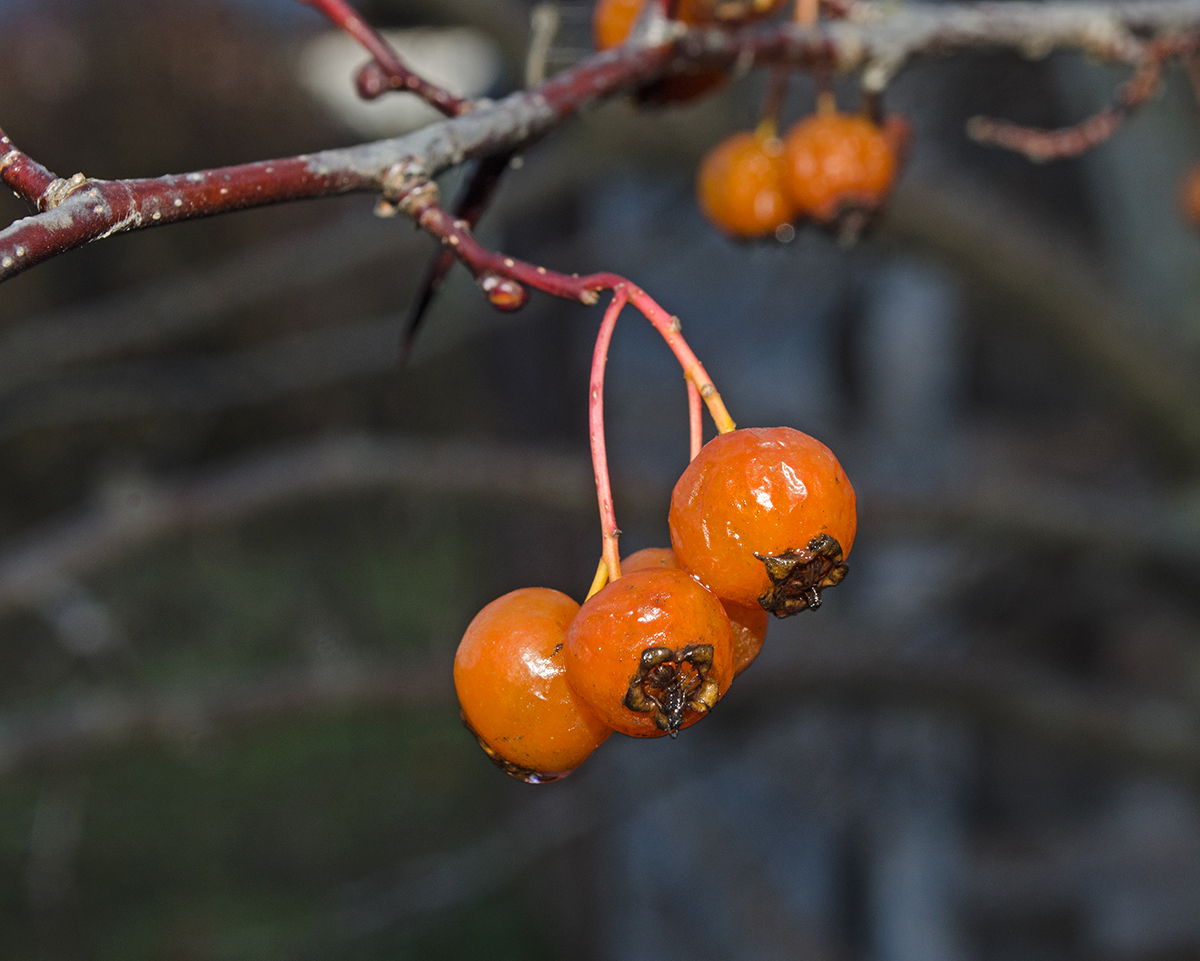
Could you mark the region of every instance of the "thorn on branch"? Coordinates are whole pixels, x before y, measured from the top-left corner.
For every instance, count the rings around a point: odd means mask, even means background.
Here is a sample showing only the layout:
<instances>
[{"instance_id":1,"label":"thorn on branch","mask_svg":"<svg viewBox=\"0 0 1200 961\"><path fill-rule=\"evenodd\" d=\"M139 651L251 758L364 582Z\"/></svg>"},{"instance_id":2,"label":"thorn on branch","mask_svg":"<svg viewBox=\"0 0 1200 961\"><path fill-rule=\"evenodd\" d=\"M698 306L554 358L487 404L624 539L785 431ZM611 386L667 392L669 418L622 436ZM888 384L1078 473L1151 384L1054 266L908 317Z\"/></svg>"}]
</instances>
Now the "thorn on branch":
<instances>
[{"instance_id":1,"label":"thorn on branch","mask_svg":"<svg viewBox=\"0 0 1200 961\"><path fill-rule=\"evenodd\" d=\"M406 173L406 165L400 164L390 172L388 179L397 181L397 190L388 194L394 196L397 207L443 244L446 252L452 252L474 275L494 306L503 310L516 310L525 303L525 285L562 298L589 305L597 303L598 291L626 282L614 274L603 273L584 276L568 275L530 264L489 250L476 240L467 221L450 215L438 202L436 185ZM512 281L512 285L500 283L503 278Z\"/></svg>"},{"instance_id":2,"label":"thorn on branch","mask_svg":"<svg viewBox=\"0 0 1200 961\"><path fill-rule=\"evenodd\" d=\"M506 150L483 157L478 161L453 209L455 217L470 229L474 229L499 185L505 170L518 159L512 150ZM436 253L428 265L417 293L413 300L401 334L398 357L398 366L404 367L411 354L424 317L429 306L456 259L453 250L441 250ZM524 288L517 285L520 292L495 287L490 291L484 286L484 292L498 309L509 311L518 309L526 303L528 295ZM500 297L499 304L493 294Z\"/></svg>"}]
</instances>

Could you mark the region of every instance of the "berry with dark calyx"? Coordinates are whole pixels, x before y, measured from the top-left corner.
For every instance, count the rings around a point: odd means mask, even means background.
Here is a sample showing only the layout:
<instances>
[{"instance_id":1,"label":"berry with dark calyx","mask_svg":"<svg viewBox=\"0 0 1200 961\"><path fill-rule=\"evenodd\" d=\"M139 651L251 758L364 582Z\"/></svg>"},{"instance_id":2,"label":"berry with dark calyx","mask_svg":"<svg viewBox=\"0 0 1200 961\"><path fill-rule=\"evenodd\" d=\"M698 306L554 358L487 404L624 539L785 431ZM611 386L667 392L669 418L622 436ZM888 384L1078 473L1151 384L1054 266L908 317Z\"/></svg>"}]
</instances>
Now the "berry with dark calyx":
<instances>
[{"instance_id":1,"label":"berry with dark calyx","mask_svg":"<svg viewBox=\"0 0 1200 961\"><path fill-rule=\"evenodd\" d=\"M734 652L734 676L738 675L748 667L759 654L763 645L769 622L767 611L759 604L748 606L718 598L729 618L733 634ZM621 569L624 574L643 569L663 568L678 569L682 567L671 548L647 548L636 552L621 561Z\"/></svg>"},{"instance_id":2,"label":"berry with dark calyx","mask_svg":"<svg viewBox=\"0 0 1200 961\"><path fill-rule=\"evenodd\" d=\"M719 600L684 571L666 568L637 570L612 581L586 602L568 629L564 650L568 681L590 710L608 726L629 736L648 737L672 735L702 718L726 692L733 677L733 638L729 620Z\"/></svg>"},{"instance_id":3,"label":"berry with dark calyx","mask_svg":"<svg viewBox=\"0 0 1200 961\"><path fill-rule=\"evenodd\" d=\"M783 144L777 137L743 131L721 142L704 159L697 173L697 199L701 209L709 221L724 232L735 237L758 237L771 235L797 216L797 208L785 186L787 168L783 158Z\"/></svg>"},{"instance_id":4,"label":"berry with dark calyx","mask_svg":"<svg viewBox=\"0 0 1200 961\"><path fill-rule=\"evenodd\" d=\"M567 595L546 588L528 588L511 592L485 606L469 625L455 655L454 679L464 721L489 757L510 775L534 784L557 780L574 770L612 733L577 697L566 680L563 647L568 627L580 606Z\"/></svg>"},{"instance_id":5,"label":"berry with dark calyx","mask_svg":"<svg viewBox=\"0 0 1200 961\"><path fill-rule=\"evenodd\" d=\"M844 216L857 216L861 219L881 208L890 193L897 174L898 162L896 139L866 117L830 111L814 114L795 124L784 137L785 184L798 211L827 226Z\"/></svg>"},{"instance_id":6,"label":"berry with dark calyx","mask_svg":"<svg viewBox=\"0 0 1200 961\"><path fill-rule=\"evenodd\" d=\"M838 460L824 444L790 427L735 430L710 440L684 471L673 490L669 518L673 550L684 567L721 598L745 605L759 604L781 618L820 604L820 591L841 581L856 531L856 495Z\"/></svg>"}]
</instances>

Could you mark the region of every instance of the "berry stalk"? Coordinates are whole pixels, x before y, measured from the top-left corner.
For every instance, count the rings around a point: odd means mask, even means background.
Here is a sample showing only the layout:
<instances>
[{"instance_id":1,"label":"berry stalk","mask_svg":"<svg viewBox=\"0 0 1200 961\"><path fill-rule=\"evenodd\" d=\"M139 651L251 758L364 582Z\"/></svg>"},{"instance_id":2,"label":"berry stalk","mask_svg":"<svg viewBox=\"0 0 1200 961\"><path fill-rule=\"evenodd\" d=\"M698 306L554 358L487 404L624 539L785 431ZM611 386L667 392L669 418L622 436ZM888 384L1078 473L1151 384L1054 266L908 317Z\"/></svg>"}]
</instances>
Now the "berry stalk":
<instances>
[{"instance_id":1,"label":"berry stalk","mask_svg":"<svg viewBox=\"0 0 1200 961\"><path fill-rule=\"evenodd\" d=\"M694 383L689 380L687 384L690 436L690 451L689 460L694 460L701 448L703 443L701 398L698 389Z\"/></svg>"},{"instance_id":2,"label":"berry stalk","mask_svg":"<svg viewBox=\"0 0 1200 961\"><path fill-rule=\"evenodd\" d=\"M683 369L687 381L697 389L712 417L719 433L728 433L737 428L706 370L682 337L680 319L669 314L640 288L630 285L629 300L651 323L670 347Z\"/></svg>"},{"instance_id":3,"label":"berry stalk","mask_svg":"<svg viewBox=\"0 0 1200 961\"><path fill-rule=\"evenodd\" d=\"M625 287L628 302L638 309L661 335L680 363L686 379L697 388L720 433L728 433L736 427L705 369L682 337L680 320L666 311L643 290L620 275L604 272L584 276L568 275L491 251L478 242L466 221L453 217L439 205L437 187L425 178L414 177L399 184L394 196L396 206L449 248L477 278L487 293L486 280L498 278L528 286L552 295L590 305L597 303L600 291Z\"/></svg>"},{"instance_id":4,"label":"berry stalk","mask_svg":"<svg viewBox=\"0 0 1200 961\"><path fill-rule=\"evenodd\" d=\"M608 468L604 429L603 396L605 369L610 342L617 318L629 299L627 285L617 284L600 326L595 345L589 385L589 434L602 531L602 562L607 571L607 580L615 580L620 577L618 539L620 531L617 526Z\"/></svg>"}]
</instances>

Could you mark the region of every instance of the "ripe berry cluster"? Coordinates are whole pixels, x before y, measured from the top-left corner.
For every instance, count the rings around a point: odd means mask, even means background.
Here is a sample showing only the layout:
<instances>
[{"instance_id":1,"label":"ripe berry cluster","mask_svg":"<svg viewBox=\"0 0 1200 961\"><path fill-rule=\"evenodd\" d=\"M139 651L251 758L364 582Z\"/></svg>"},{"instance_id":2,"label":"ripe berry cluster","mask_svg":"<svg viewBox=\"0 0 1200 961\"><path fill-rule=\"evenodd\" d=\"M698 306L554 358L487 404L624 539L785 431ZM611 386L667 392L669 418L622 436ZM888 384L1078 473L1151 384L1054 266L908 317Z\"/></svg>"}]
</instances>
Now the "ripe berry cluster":
<instances>
[{"instance_id":1,"label":"ripe berry cluster","mask_svg":"<svg viewBox=\"0 0 1200 961\"><path fill-rule=\"evenodd\" d=\"M898 168L898 124L879 126L865 116L837 112L833 109L816 113L796 123L781 140L774 135L774 123L765 123L757 132L738 132L717 145L703 160L697 176L697 198L702 211L715 226L734 237L751 238L773 235L795 220L807 219L824 226L833 226L852 218L862 219L880 210L890 193Z\"/></svg>"},{"instance_id":2,"label":"ripe berry cluster","mask_svg":"<svg viewBox=\"0 0 1200 961\"><path fill-rule=\"evenodd\" d=\"M855 494L837 459L822 443L794 429L781 427L724 432L700 450L675 485L668 517L672 549L645 549L623 560L619 574L580 605L558 591L536 588L517 590L487 605L470 624L457 652L454 675L464 720L488 755L508 773L536 784L557 779L577 768L614 730L635 737L673 736L708 713L762 648L769 612L783 617L820 604L820 591L841 581L856 530Z\"/></svg>"},{"instance_id":3,"label":"ripe berry cluster","mask_svg":"<svg viewBox=\"0 0 1200 961\"><path fill-rule=\"evenodd\" d=\"M891 118L881 126L865 116L838 113L823 74L818 85L827 87L818 99L818 112L796 123L781 140L776 134L776 117L784 89L766 111L767 116L755 132L738 132L717 145L703 161L697 175L697 200L706 217L723 232L737 238L784 237L791 223L802 219L853 234L884 205L892 187L908 132L900 118ZM672 19L693 26L741 26L772 15L784 7L789 0L676 0L668 6ZM625 42L642 13L647 0L599 0L594 9L593 26L596 49L604 50ZM643 100L666 102L688 100L721 84L729 77L726 71L707 69L665 78L639 93ZM816 22L819 6L816 0L796 0L796 21L809 24Z\"/></svg>"},{"instance_id":4,"label":"ripe berry cluster","mask_svg":"<svg viewBox=\"0 0 1200 961\"><path fill-rule=\"evenodd\" d=\"M856 529L855 493L836 458L822 443L789 427L737 430L713 384L681 335L681 324L638 287L611 275L601 275L613 295L597 334L589 386L589 431L602 531L602 556L595 580L582 606L564 594L539 587L515 591L488 604L470 624L457 651L454 674L464 722L489 756L511 775L535 783L557 780L578 767L614 730L632 737L674 736L707 715L762 649L770 613L782 618L821 605L821 591L842 581ZM785 86L774 83L766 119L755 134L738 134L713 151L700 170L700 202L713 222L739 237L764 235L801 216L829 224L850 209L872 211L882 203L896 174L896 147L871 120L838 114L827 92L817 115L797 124L781 142L773 133ZM692 458L673 490L668 520L672 547L643 550L620 561L604 437L603 396L608 347L617 318L627 304L637 308L662 335L683 369L688 389ZM774 13L788 0L672 0L666 8L674 19L694 25L741 25ZM599 0L593 21L600 49L623 43L642 14L646 0ZM666 77L641 96L682 100L725 80L723 71ZM702 448L702 404L708 406L719 435ZM797 20L810 23L818 16L817 0L797 0Z\"/></svg>"}]
</instances>

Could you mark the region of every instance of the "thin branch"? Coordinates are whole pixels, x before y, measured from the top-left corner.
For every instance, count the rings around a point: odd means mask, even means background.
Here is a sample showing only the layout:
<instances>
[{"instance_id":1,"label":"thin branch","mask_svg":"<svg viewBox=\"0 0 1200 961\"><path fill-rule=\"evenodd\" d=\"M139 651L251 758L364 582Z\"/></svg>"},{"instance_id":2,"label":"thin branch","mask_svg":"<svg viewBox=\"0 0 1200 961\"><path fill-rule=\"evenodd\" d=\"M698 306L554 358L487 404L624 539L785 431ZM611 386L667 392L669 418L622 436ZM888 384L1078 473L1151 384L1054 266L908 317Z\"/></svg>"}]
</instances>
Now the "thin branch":
<instances>
[{"instance_id":1,"label":"thin branch","mask_svg":"<svg viewBox=\"0 0 1200 961\"><path fill-rule=\"evenodd\" d=\"M63 581L89 572L157 539L239 519L302 500L357 491L397 488L434 494L513 497L578 511L595 502L587 459L545 451L462 442L431 443L407 438L341 437L250 456L227 467L209 470L183 482L133 482L110 488L95 507L32 532L0 558L0 612L20 606L37 606L44 597L55 594Z\"/></svg>"},{"instance_id":2,"label":"thin branch","mask_svg":"<svg viewBox=\"0 0 1200 961\"><path fill-rule=\"evenodd\" d=\"M277 718L369 708L409 711L445 706L453 702L453 689L446 665L378 664L344 660L324 670L281 670L262 679L205 685L144 690L112 687L100 688L50 707L0 717L0 775L38 763L131 744L192 745L203 738Z\"/></svg>"},{"instance_id":3,"label":"thin branch","mask_svg":"<svg viewBox=\"0 0 1200 961\"><path fill-rule=\"evenodd\" d=\"M1022 154L1033 162L1043 162L1077 156L1097 146L1112 137L1128 118L1151 98L1159 87L1166 58L1194 51L1200 37L1182 37L1149 45L1147 59L1122 86L1114 103L1077 125L1055 130L1034 128L1004 120L978 116L971 118L966 125L967 135L981 144L1005 148Z\"/></svg>"},{"instance_id":4,"label":"thin branch","mask_svg":"<svg viewBox=\"0 0 1200 961\"><path fill-rule=\"evenodd\" d=\"M420 255L428 243L418 234L398 233L388 224L354 210L319 228L241 249L206 266L182 270L131 291L92 300L78 306L56 310L10 326L0 333L0 397L7 399L21 386L58 378L63 367L101 361L134 349L143 350L161 346L217 325L223 317L240 308L278 298L292 291L315 288L364 265Z\"/></svg>"},{"instance_id":5,"label":"thin branch","mask_svg":"<svg viewBox=\"0 0 1200 961\"><path fill-rule=\"evenodd\" d=\"M1200 779L1200 716L1192 706L1173 700L1132 696L1120 690L1070 682L1039 671L975 658L964 661L900 654L886 641L843 622L834 640L811 635L768 672L747 672L714 714L720 724L772 718L814 701L930 707L967 718L985 728L1051 744L1063 750L1173 771L1191 780ZM318 669L282 669L257 679L136 690L105 686L42 708L31 708L0 716L0 774L40 764L79 757L98 750L140 744L185 744L270 720L354 709L379 708L400 711L439 709L453 705L453 689L445 663L364 662L348 658Z\"/></svg>"},{"instance_id":6,"label":"thin branch","mask_svg":"<svg viewBox=\"0 0 1200 961\"><path fill-rule=\"evenodd\" d=\"M535 91L513 94L504 100L398 138L312 154L155 178L117 181L82 179L65 199L39 214L21 219L0 232L0 282L65 251L117 233L282 202L358 192L399 193L415 178L431 177L470 158L527 143L594 101L633 86L639 77L665 68L671 54L668 46L635 50L625 48L600 54L571 71L560 74Z\"/></svg>"},{"instance_id":7,"label":"thin branch","mask_svg":"<svg viewBox=\"0 0 1200 961\"><path fill-rule=\"evenodd\" d=\"M330 325L279 338L254 347L217 356L180 356L151 360L135 360L77 372L65 372L15 390L0 393L0 443L33 431L56 427L89 425L135 418L158 418L178 412L200 413L268 402L283 396L393 371L392 350L398 318L394 315L342 324Z\"/></svg>"},{"instance_id":8,"label":"thin branch","mask_svg":"<svg viewBox=\"0 0 1200 961\"><path fill-rule=\"evenodd\" d=\"M465 222L470 229L474 229L501 181L513 158L513 152L506 150L480 159L470 174L466 185L454 208L455 219ZM428 308L456 259L453 249L448 248L437 252L430 260L405 320L400 340L398 362L402 367L410 357ZM524 305L527 298L525 289L514 283L507 291L507 299L503 299L496 290L485 291L491 303L499 309L514 310Z\"/></svg>"},{"instance_id":9,"label":"thin branch","mask_svg":"<svg viewBox=\"0 0 1200 961\"><path fill-rule=\"evenodd\" d=\"M31 530L0 554L0 613L39 604L61 593L63 582L76 581L162 538L245 518L307 500L384 489L444 495L517 498L580 513L594 509L596 492L587 458L543 450L459 442L430 443L402 437L349 437L329 439L253 455L180 481L150 480L110 487L94 506ZM1118 550L1132 562L1138 558L1162 558L1194 571L1200 566L1200 531L1192 514L1159 501L1131 504L1129 499L1100 498L1088 492L988 476L987 480L907 496L881 489L864 496L863 524L948 531L1038 543ZM616 478L625 508L634 514L661 509L661 495L672 479L642 475Z\"/></svg>"},{"instance_id":10,"label":"thin branch","mask_svg":"<svg viewBox=\"0 0 1200 961\"><path fill-rule=\"evenodd\" d=\"M1127 692L1099 685L1073 683L1026 667L980 659L949 661L945 658L897 656L885 638L871 638L848 627L837 633L838 643L813 643L809 637L769 673L746 672L738 697L722 704L726 713L773 713L772 704L811 703L812 699L929 706L964 716L989 729L1030 737L1063 749L1174 771L1193 781L1200 781L1200 716L1193 706L1176 699L1136 697Z\"/></svg>"},{"instance_id":11,"label":"thin branch","mask_svg":"<svg viewBox=\"0 0 1200 961\"><path fill-rule=\"evenodd\" d=\"M452 218L438 205L438 189L431 181L412 181L397 197L397 205L421 226L449 246L478 279L486 294L494 300L506 279L567 299L590 305L597 303L600 290L626 289L629 303L639 310L663 338L678 360L686 378L696 385L720 432L732 431L735 426L707 372L683 338L679 318L669 314L643 290L623 277L610 273L570 276L493 252L485 248L473 237L466 222Z\"/></svg>"},{"instance_id":12,"label":"thin branch","mask_svg":"<svg viewBox=\"0 0 1200 961\"><path fill-rule=\"evenodd\" d=\"M539 792L482 838L450 851L407 860L388 871L346 886L338 899L345 907L314 919L312 941L297 959L327 955L335 941L358 938L402 925L411 929L427 915L479 900L507 886L548 855L647 810L683 809L709 783L723 779L722 763L735 765L731 777L743 777L747 764L768 769L795 752L796 725L784 724L759 732L752 743L740 738L737 751L720 759L710 759L702 777L679 776L673 783L647 785L623 785L611 770L604 770L603 751L590 762L589 770L546 792ZM965 876L967 897L976 905L995 906L998 881L1007 900L1036 911L1044 907L1047 896L1071 890L1096 864L1097 839L1061 854L1058 858L1029 858L1014 865L1009 857L998 863L977 852ZM831 693L825 681L853 697L856 691L848 676L837 680L829 672L786 694L790 706L798 690L820 696ZM1070 717L1078 730L1105 716L1103 701ZM1193 778L1200 769L1200 755L1194 742L1180 756ZM1043 712L1015 687L1005 701L1032 707L1035 717ZM884 679L890 663L879 665L878 678L890 689L894 682ZM815 954L807 944L805 957L838 957L838 953ZM1142 703L1147 715L1155 712L1154 704ZM1140 722L1135 715L1128 716L1134 729ZM1029 838L1022 834L1022 846L1027 847ZM1194 730L1199 719L1191 717Z\"/></svg>"},{"instance_id":13,"label":"thin branch","mask_svg":"<svg viewBox=\"0 0 1200 961\"><path fill-rule=\"evenodd\" d=\"M374 99L388 90L401 90L414 93L446 116L455 116L471 110L472 104L427 81L405 65L396 51L373 27L368 24L343 0L298 0L315 8L339 28L358 42L375 59L359 72L356 83L360 94L366 99Z\"/></svg>"},{"instance_id":14,"label":"thin branch","mask_svg":"<svg viewBox=\"0 0 1200 961\"><path fill-rule=\"evenodd\" d=\"M0 128L0 181L13 190L16 195L41 209L41 199L47 191L59 178L16 147L4 131Z\"/></svg>"},{"instance_id":15,"label":"thin branch","mask_svg":"<svg viewBox=\"0 0 1200 961\"><path fill-rule=\"evenodd\" d=\"M736 65L775 64L860 74L867 89L882 89L911 58L971 49L1012 49L1040 53L1073 48L1107 60L1140 64L1146 47L1134 34L1155 36L1200 30L1200 0L1119 0L1115 3L1035 2L900 5L862 0L852 18L805 27L786 23L731 32L719 29L683 30L666 43L645 48L630 44L595 55L532 90L520 92L400 138L307 155L158 178L109 182L81 177L62 201L43 190L38 202L48 208L0 231L0 281L56 255L111 234L269 204L364 190L397 197L414 178L429 178L470 158L514 148L538 138L586 106L694 66L729 69Z\"/></svg>"}]
</instances>

